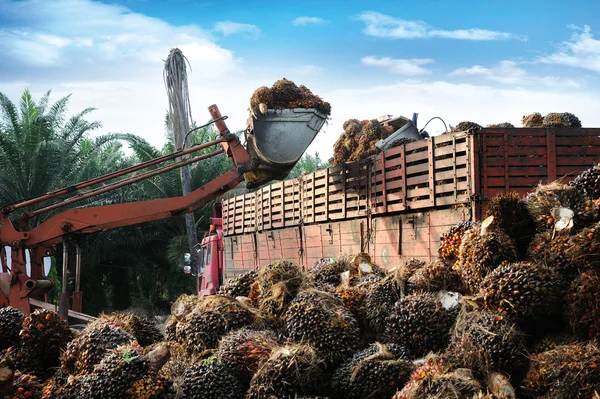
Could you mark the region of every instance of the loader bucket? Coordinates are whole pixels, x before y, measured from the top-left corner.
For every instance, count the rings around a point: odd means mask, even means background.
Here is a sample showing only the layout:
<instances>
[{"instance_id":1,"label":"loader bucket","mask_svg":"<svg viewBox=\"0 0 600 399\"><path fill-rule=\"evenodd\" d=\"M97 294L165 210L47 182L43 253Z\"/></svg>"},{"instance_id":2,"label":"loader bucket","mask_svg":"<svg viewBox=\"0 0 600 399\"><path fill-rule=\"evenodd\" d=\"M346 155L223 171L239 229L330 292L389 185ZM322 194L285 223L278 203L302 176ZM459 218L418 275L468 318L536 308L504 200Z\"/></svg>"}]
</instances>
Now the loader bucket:
<instances>
[{"instance_id":1,"label":"loader bucket","mask_svg":"<svg viewBox=\"0 0 600 399\"><path fill-rule=\"evenodd\" d=\"M251 157L258 160L260 164L256 170L245 174L246 187L250 189L260 186L272 180L283 180L295 166L324 124L327 117L314 109L296 108L298 109L268 110L264 115L259 113L249 118L247 123L246 138L248 151Z\"/></svg>"}]
</instances>

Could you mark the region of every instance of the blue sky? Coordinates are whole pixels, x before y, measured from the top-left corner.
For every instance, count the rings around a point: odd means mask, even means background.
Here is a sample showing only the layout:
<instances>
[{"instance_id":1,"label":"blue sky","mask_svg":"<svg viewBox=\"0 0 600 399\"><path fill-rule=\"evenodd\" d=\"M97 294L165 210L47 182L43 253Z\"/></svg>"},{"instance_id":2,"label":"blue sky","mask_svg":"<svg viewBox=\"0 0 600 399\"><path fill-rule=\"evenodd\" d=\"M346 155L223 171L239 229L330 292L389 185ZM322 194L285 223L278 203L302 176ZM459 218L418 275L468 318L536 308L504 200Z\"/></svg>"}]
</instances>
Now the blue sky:
<instances>
[{"instance_id":1,"label":"blue sky","mask_svg":"<svg viewBox=\"0 0 600 399\"><path fill-rule=\"evenodd\" d=\"M600 126L600 17L600 5L590 1L304 1L300 2L244 1L156 1L0 0L0 90L15 100L26 86L37 96L52 88L55 98L72 93L71 108L72 113L91 105L98 109L92 116L104 124L103 132L128 132L139 134L157 146L164 142L162 123L167 103L162 77L162 62L172 47L180 47L191 63L189 78L194 119L207 120L206 107L215 102L228 117L231 130L244 128L249 98L255 88L285 77L307 86L333 105L331 122L310 148L327 158L346 118L370 119L386 114L409 116L418 111L421 124L436 115L453 125L465 119L484 124L508 121L518 125L522 115L536 111L542 112L567 111L577 114L585 126ZM428 130L435 135L442 127L433 124Z\"/></svg>"}]
</instances>

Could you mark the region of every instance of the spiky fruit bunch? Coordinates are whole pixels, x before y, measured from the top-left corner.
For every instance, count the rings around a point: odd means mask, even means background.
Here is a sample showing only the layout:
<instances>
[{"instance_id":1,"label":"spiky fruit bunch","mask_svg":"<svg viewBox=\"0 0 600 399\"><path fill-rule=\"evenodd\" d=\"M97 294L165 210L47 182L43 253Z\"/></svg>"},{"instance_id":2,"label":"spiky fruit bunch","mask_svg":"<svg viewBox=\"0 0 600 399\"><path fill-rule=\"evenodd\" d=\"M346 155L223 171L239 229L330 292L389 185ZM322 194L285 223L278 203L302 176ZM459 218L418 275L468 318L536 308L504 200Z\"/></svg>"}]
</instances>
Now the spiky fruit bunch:
<instances>
[{"instance_id":1,"label":"spiky fruit bunch","mask_svg":"<svg viewBox=\"0 0 600 399\"><path fill-rule=\"evenodd\" d=\"M536 190L527 195L525 201L540 231L554 228L560 217L558 213L560 208L566 208L573 212L572 223L573 221L573 229L577 230L594 222L597 218L598 210L596 205L580 191L573 187L556 182L544 185L539 185Z\"/></svg>"},{"instance_id":2,"label":"spiky fruit bunch","mask_svg":"<svg viewBox=\"0 0 600 399\"><path fill-rule=\"evenodd\" d=\"M600 372L597 371L600 364L600 350L596 343L591 342L586 344L575 344L560 346L553 350L532 356L530 369L521 387L528 397L558 398L573 399L589 399L596 398L600 389Z\"/></svg>"},{"instance_id":3,"label":"spiky fruit bunch","mask_svg":"<svg viewBox=\"0 0 600 399\"><path fill-rule=\"evenodd\" d=\"M163 339L162 334L153 321L144 315L136 313L130 313L116 312L111 314L102 314L95 320L86 327L89 328L94 328L99 325L108 325L119 328L124 331L132 335L138 342L141 346L145 347L153 344Z\"/></svg>"},{"instance_id":4,"label":"spiky fruit bunch","mask_svg":"<svg viewBox=\"0 0 600 399\"><path fill-rule=\"evenodd\" d=\"M175 397L175 394L172 381L166 377L153 374L149 374L134 383L127 391L131 399L170 399Z\"/></svg>"},{"instance_id":5,"label":"spiky fruit bunch","mask_svg":"<svg viewBox=\"0 0 600 399\"><path fill-rule=\"evenodd\" d=\"M216 348L221 337L230 331L243 327L252 323L254 319L253 315L249 308L232 298L220 295L206 296L201 303L177 325L176 332L176 337L178 342L191 353L199 353L209 348Z\"/></svg>"},{"instance_id":6,"label":"spiky fruit bunch","mask_svg":"<svg viewBox=\"0 0 600 399\"><path fill-rule=\"evenodd\" d=\"M546 231L535 235L528 249L528 257L531 262L544 264L551 269L557 271L561 277L567 280L571 280L577 276L578 272L577 267L569 262L566 254L569 244L569 236L560 234L556 235L551 231Z\"/></svg>"},{"instance_id":7,"label":"spiky fruit bunch","mask_svg":"<svg viewBox=\"0 0 600 399\"><path fill-rule=\"evenodd\" d=\"M600 272L593 270L583 273L576 279L572 283L567 296L567 313L569 321L574 333L578 338L585 339L600 339Z\"/></svg>"},{"instance_id":8,"label":"spiky fruit bunch","mask_svg":"<svg viewBox=\"0 0 600 399\"><path fill-rule=\"evenodd\" d=\"M568 244L565 252L568 262L581 270L585 270L594 268L597 269L600 264L600 223L595 224L582 230L569 238Z\"/></svg>"},{"instance_id":9,"label":"spiky fruit bunch","mask_svg":"<svg viewBox=\"0 0 600 399\"><path fill-rule=\"evenodd\" d=\"M182 397L192 399L203 399L208 397L216 399L236 399L244 397L244 387L227 367L216 357L205 359L205 360L186 369L183 375L183 382L181 386Z\"/></svg>"},{"instance_id":10,"label":"spiky fruit bunch","mask_svg":"<svg viewBox=\"0 0 600 399\"><path fill-rule=\"evenodd\" d=\"M334 154L333 158L331 162L332 166L337 166L349 161L350 156L356 150L357 142L354 137L351 137L344 133L338 139L335 143L333 149Z\"/></svg>"},{"instance_id":11,"label":"spiky fruit bunch","mask_svg":"<svg viewBox=\"0 0 600 399\"><path fill-rule=\"evenodd\" d=\"M176 329L178 322L177 318L171 315L166 319L164 330L165 328L165 339L169 341L175 341L176 339Z\"/></svg>"},{"instance_id":12,"label":"spiky fruit bunch","mask_svg":"<svg viewBox=\"0 0 600 399\"><path fill-rule=\"evenodd\" d=\"M515 128L515 126L511 123L507 122L503 122L503 123L494 124L490 124L486 125L486 128Z\"/></svg>"},{"instance_id":13,"label":"spiky fruit bunch","mask_svg":"<svg viewBox=\"0 0 600 399\"><path fill-rule=\"evenodd\" d=\"M409 292L437 292L441 290L463 292L464 288L460 276L449 264L442 260L436 260L418 269L409 277L407 282Z\"/></svg>"},{"instance_id":14,"label":"spiky fruit bunch","mask_svg":"<svg viewBox=\"0 0 600 399\"><path fill-rule=\"evenodd\" d=\"M523 127L530 128L538 128L542 127L544 120L543 116L540 113L536 112L522 117L522 123Z\"/></svg>"},{"instance_id":15,"label":"spiky fruit bunch","mask_svg":"<svg viewBox=\"0 0 600 399\"><path fill-rule=\"evenodd\" d=\"M454 261L458 256L460 246L465 233L469 230L480 225L478 222L464 221L450 228L450 230L441 237L440 244L438 251L441 258L450 261Z\"/></svg>"},{"instance_id":16,"label":"spiky fruit bunch","mask_svg":"<svg viewBox=\"0 0 600 399\"><path fill-rule=\"evenodd\" d=\"M573 344L576 338L567 333L562 332L548 335L541 338L534 342L531 347L531 351L533 354L537 354L553 350L560 346Z\"/></svg>"},{"instance_id":17,"label":"spiky fruit bunch","mask_svg":"<svg viewBox=\"0 0 600 399\"><path fill-rule=\"evenodd\" d=\"M303 281L303 276L302 272L298 266L291 262L284 260L275 262L259 270L258 277L252 287L250 295L253 305L259 309L263 315L277 318L284 314L287 306L296 295Z\"/></svg>"},{"instance_id":18,"label":"spiky fruit bunch","mask_svg":"<svg viewBox=\"0 0 600 399\"><path fill-rule=\"evenodd\" d=\"M474 378L469 370L464 369L442 374L429 374L413 382L395 395L392 399L411 399L442 398L471 399L482 390L481 384Z\"/></svg>"},{"instance_id":19,"label":"spiky fruit bunch","mask_svg":"<svg viewBox=\"0 0 600 399\"><path fill-rule=\"evenodd\" d=\"M73 334L65 320L63 319L55 312L44 310L37 310L25 318L23 324L18 345L9 349L10 356L14 359L17 367L21 371L33 374L41 379L51 375L52 369L60 365L60 355L67 345L73 339Z\"/></svg>"},{"instance_id":20,"label":"spiky fruit bunch","mask_svg":"<svg viewBox=\"0 0 600 399\"><path fill-rule=\"evenodd\" d=\"M22 312L15 308L9 307L0 308L0 351L1 351L10 347L18 344L19 340L19 333L22 327L24 316Z\"/></svg>"},{"instance_id":21,"label":"spiky fruit bunch","mask_svg":"<svg viewBox=\"0 0 600 399\"><path fill-rule=\"evenodd\" d=\"M486 217L490 216L494 216L494 220L500 229L507 233L515 245L520 259L525 259L528 247L532 239L536 232L536 223L532 216L526 203L514 192L500 194L491 199L486 210Z\"/></svg>"},{"instance_id":22,"label":"spiky fruit bunch","mask_svg":"<svg viewBox=\"0 0 600 399\"><path fill-rule=\"evenodd\" d=\"M275 82L271 88L263 86L258 88L253 94L250 100L250 107L255 114L260 112L260 103L266 104L269 109L315 108L318 111L326 115L331 114L331 107L329 103L323 101L320 97L315 95L306 87L302 85L298 86L292 81L284 78Z\"/></svg>"},{"instance_id":23,"label":"spiky fruit bunch","mask_svg":"<svg viewBox=\"0 0 600 399\"><path fill-rule=\"evenodd\" d=\"M369 328L364 330L365 334L370 333L376 337L383 333L385 329L385 320L393 308L394 304L401 298L404 292L403 282L393 275L389 275L380 281L370 285L365 296L363 308L367 324Z\"/></svg>"},{"instance_id":24,"label":"spiky fruit bunch","mask_svg":"<svg viewBox=\"0 0 600 399\"><path fill-rule=\"evenodd\" d=\"M457 261L453 267L460 275L466 288L469 292L475 293L479 290L479 286L487 274L506 261L513 262L517 260L517 253L512 241L506 233L499 229L493 229L482 235L481 227L476 227L466 232L463 238L459 251Z\"/></svg>"},{"instance_id":25,"label":"spiky fruit bunch","mask_svg":"<svg viewBox=\"0 0 600 399\"><path fill-rule=\"evenodd\" d=\"M487 275L482 284L480 293L484 300L484 308L510 318L518 323L522 328L531 327L541 321L556 314L560 306L560 291L561 285L553 271L543 265L522 262L505 264L497 268Z\"/></svg>"},{"instance_id":26,"label":"spiky fruit bunch","mask_svg":"<svg viewBox=\"0 0 600 399\"><path fill-rule=\"evenodd\" d=\"M424 379L431 379L435 376L438 376L449 372L453 369L453 365L448 358L441 356L432 354L421 360L415 363L416 367L410 376L408 381L402 390L396 393L393 397L393 399L405 399L407 398L406 394L414 388L415 384Z\"/></svg>"},{"instance_id":27,"label":"spiky fruit bunch","mask_svg":"<svg viewBox=\"0 0 600 399\"><path fill-rule=\"evenodd\" d=\"M96 364L100 362L107 351L130 343L134 341L134 336L118 327L114 327L108 324L101 324L97 323L93 325L88 325L78 337L67 345L66 349L61 356L61 366L62 370L70 374L85 374L91 372Z\"/></svg>"},{"instance_id":28,"label":"spiky fruit bunch","mask_svg":"<svg viewBox=\"0 0 600 399\"><path fill-rule=\"evenodd\" d=\"M315 349L307 345L295 344L289 344L276 349L253 377L245 399L288 398L310 394L314 390L322 376L322 360Z\"/></svg>"},{"instance_id":29,"label":"spiky fruit bunch","mask_svg":"<svg viewBox=\"0 0 600 399\"><path fill-rule=\"evenodd\" d=\"M341 286L336 289L336 296L341 299L345 307L349 309L362 327L365 315L363 311L364 301L369 283L361 283L357 286Z\"/></svg>"},{"instance_id":30,"label":"spiky fruit bunch","mask_svg":"<svg viewBox=\"0 0 600 399\"><path fill-rule=\"evenodd\" d=\"M529 364L525 343L524 335L518 327L513 322L501 315L487 311L462 312L457 321L447 352L455 358L459 366L468 368L480 374L485 374L491 371L499 371L508 374L513 382L519 382L527 371Z\"/></svg>"},{"instance_id":31,"label":"spiky fruit bunch","mask_svg":"<svg viewBox=\"0 0 600 399\"><path fill-rule=\"evenodd\" d=\"M483 127L482 126L474 122L466 121L458 123L455 127L451 127L451 132L456 132L467 131L473 129L480 129Z\"/></svg>"},{"instance_id":32,"label":"spiky fruit bunch","mask_svg":"<svg viewBox=\"0 0 600 399\"><path fill-rule=\"evenodd\" d=\"M337 259L322 259L315 264L308 274L307 279L312 284L318 289L330 292L334 291L335 289L342 281L341 274L350 269L350 261L345 257L341 257Z\"/></svg>"},{"instance_id":33,"label":"spiky fruit bunch","mask_svg":"<svg viewBox=\"0 0 600 399\"><path fill-rule=\"evenodd\" d=\"M568 185L575 188L582 193L587 197L593 200L600 198L600 163L591 168L586 170L577 176L576 175L575 179L568 183Z\"/></svg>"},{"instance_id":34,"label":"spiky fruit bunch","mask_svg":"<svg viewBox=\"0 0 600 399\"><path fill-rule=\"evenodd\" d=\"M353 354L360 342L360 332L358 323L352 314L339 299L324 292L312 290L301 291L290 305L285 316L285 322L289 337L292 341L310 343L324 358L328 365L336 365Z\"/></svg>"},{"instance_id":35,"label":"spiky fruit bunch","mask_svg":"<svg viewBox=\"0 0 600 399\"><path fill-rule=\"evenodd\" d=\"M37 377L17 371L15 372L10 393L4 398L17 399L38 399L42 397L43 389L41 384ZM0 394L4 391L0 388Z\"/></svg>"},{"instance_id":36,"label":"spiky fruit bunch","mask_svg":"<svg viewBox=\"0 0 600 399\"><path fill-rule=\"evenodd\" d=\"M412 363L404 359L406 351L402 347L392 344L385 345L377 343L359 352L335 371L331 380L331 386L332 398L338 398L361 399L367 397L391 397L397 389L402 387L409 377L414 368Z\"/></svg>"},{"instance_id":37,"label":"spiky fruit bunch","mask_svg":"<svg viewBox=\"0 0 600 399\"><path fill-rule=\"evenodd\" d=\"M543 117L543 127L582 127L580 120L574 114L570 113L549 113Z\"/></svg>"},{"instance_id":38,"label":"spiky fruit bunch","mask_svg":"<svg viewBox=\"0 0 600 399\"><path fill-rule=\"evenodd\" d=\"M450 333L458 315L459 305L447 308L443 305L436 294L428 293L420 293L407 296L396 303L392 312L386 319L386 325L385 338L386 342L391 342L405 348L410 359L415 359L430 352L434 352L444 349L448 344L450 337Z\"/></svg>"},{"instance_id":39,"label":"spiky fruit bunch","mask_svg":"<svg viewBox=\"0 0 600 399\"><path fill-rule=\"evenodd\" d=\"M81 393L84 376L80 375L77 376L69 375L60 370L48 381L47 381L43 388L42 399L82 399Z\"/></svg>"},{"instance_id":40,"label":"spiky fruit bunch","mask_svg":"<svg viewBox=\"0 0 600 399\"><path fill-rule=\"evenodd\" d=\"M254 283L258 275L256 271L252 270L241 274L232 279L230 279L227 285L221 288L219 292L220 294L229 296L234 298L240 296L247 297L249 296L252 284Z\"/></svg>"},{"instance_id":41,"label":"spiky fruit bunch","mask_svg":"<svg viewBox=\"0 0 600 399\"><path fill-rule=\"evenodd\" d=\"M169 354L169 358L160 370L160 374L165 376L173 380L179 379L183 374L186 368L193 364L197 363L198 360L201 359L204 354L190 354L181 344L174 342L166 342Z\"/></svg>"},{"instance_id":42,"label":"spiky fruit bunch","mask_svg":"<svg viewBox=\"0 0 600 399\"><path fill-rule=\"evenodd\" d=\"M93 372L85 376L82 382L82 397L92 399L121 399L129 398L127 391L131 388L135 382L143 378L148 371L149 366L149 362L143 355L143 348L135 342L109 351L98 365L95 367Z\"/></svg>"},{"instance_id":43,"label":"spiky fruit bunch","mask_svg":"<svg viewBox=\"0 0 600 399\"><path fill-rule=\"evenodd\" d=\"M362 129L361 122L357 119L350 119L346 121L345 121L343 125L343 129L345 133L352 137L353 136L360 134L360 133Z\"/></svg>"},{"instance_id":44,"label":"spiky fruit bunch","mask_svg":"<svg viewBox=\"0 0 600 399\"><path fill-rule=\"evenodd\" d=\"M244 379L250 379L252 375L256 372L261 364L268 359L271 353L279 344L276 336L273 332L267 331L256 331L245 328L230 332L221 339L217 353L220 359L229 367Z\"/></svg>"}]
</instances>

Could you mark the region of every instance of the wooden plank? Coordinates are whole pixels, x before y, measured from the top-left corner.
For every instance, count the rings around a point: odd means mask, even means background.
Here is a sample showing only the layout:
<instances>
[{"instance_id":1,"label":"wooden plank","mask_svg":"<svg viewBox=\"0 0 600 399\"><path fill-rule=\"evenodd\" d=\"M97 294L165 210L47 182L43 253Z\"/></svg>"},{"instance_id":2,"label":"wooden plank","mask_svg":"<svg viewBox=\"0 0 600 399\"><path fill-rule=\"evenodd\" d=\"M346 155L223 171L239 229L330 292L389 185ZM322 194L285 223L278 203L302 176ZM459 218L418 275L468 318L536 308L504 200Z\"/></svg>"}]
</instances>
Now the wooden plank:
<instances>
[{"instance_id":1,"label":"wooden plank","mask_svg":"<svg viewBox=\"0 0 600 399\"><path fill-rule=\"evenodd\" d=\"M508 162L509 166L546 166L547 157L510 157ZM492 166L505 166L505 160L502 158L492 158L486 157L485 160L487 165Z\"/></svg>"},{"instance_id":2,"label":"wooden plank","mask_svg":"<svg viewBox=\"0 0 600 399\"><path fill-rule=\"evenodd\" d=\"M435 166L434 162L435 156L433 142L433 140L429 140L428 145L429 172L429 194L430 204L432 207L435 206L435 192L436 188L435 179Z\"/></svg>"},{"instance_id":3,"label":"wooden plank","mask_svg":"<svg viewBox=\"0 0 600 399\"><path fill-rule=\"evenodd\" d=\"M600 162L600 156L592 156L570 157L564 157L557 154L557 166L575 166L580 165L586 169Z\"/></svg>"},{"instance_id":4,"label":"wooden plank","mask_svg":"<svg viewBox=\"0 0 600 399\"><path fill-rule=\"evenodd\" d=\"M507 180L503 177L490 177L488 180L488 187L504 187L505 191L509 191L513 187L533 187L537 186L540 181L548 181L547 177L536 176L530 177L511 177ZM550 180L552 181L556 179Z\"/></svg>"},{"instance_id":5,"label":"wooden plank","mask_svg":"<svg viewBox=\"0 0 600 399\"><path fill-rule=\"evenodd\" d=\"M574 146L578 147L587 146L596 146L600 145L600 137L596 136L585 136L577 137L576 141L572 136L563 136L559 130L556 134L556 145L560 147L565 146L569 147Z\"/></svg>"},{"instance_id":6,"label":"wooden plank","mask_svg":"<svg viewBox=\"0 0 600 399\"><path fill-rule=\"evenodd\" d=\"M557 135L563 137L574 137L589 136L593 136L597 137L600 136L600 129L596 128L559 128L561 129L556 129Z\"/></svg>"},{"instance_id":7,"label":"wooden plank","mask_svg":"<svg viewBox=\"0 0 600 399\"><path fill-rule=\"evenodd\" d=\"M553 129L548 129L547 134L547 155L548 159L547 162L548 176L548 180L552 181L556 180L556 166L557 168L556 161L557 154L556 141L556 131Z\"/></svg>"}]
</instances>

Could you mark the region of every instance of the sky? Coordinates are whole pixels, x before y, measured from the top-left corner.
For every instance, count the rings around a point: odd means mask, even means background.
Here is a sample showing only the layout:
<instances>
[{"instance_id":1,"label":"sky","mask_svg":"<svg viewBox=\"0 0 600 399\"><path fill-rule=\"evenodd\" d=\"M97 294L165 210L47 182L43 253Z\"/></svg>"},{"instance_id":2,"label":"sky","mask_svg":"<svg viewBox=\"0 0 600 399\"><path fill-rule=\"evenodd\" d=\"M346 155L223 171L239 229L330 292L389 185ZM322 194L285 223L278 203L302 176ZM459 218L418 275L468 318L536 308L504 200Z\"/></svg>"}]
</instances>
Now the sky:
<instances>
[{"instance_id":1,"label":"sky","mask_svg":"<svg viewBox=\"0 0 600 399\"><path fill-rule=\"evenodd\" d=\"M281 2L261 1L122 0L118 1L64 0L0 0L0 91L16 102L26 87L37 99L51 88L54 101L71 93L69 111L73 114L91 106L97 108L89 117L104 124L95 134L114 132L137 134L159 148L165 143L164 118L168 103L162 74L164 62L171 48L180 48L191 64L188 71L192 117L200 123L209 121L208 106L217 103L231 131L245 129L249 99L255 89L284 77L304 85L333 105L331 118L307 151L327 160L347 118L372 119L386 114L410 117L414 111L419 114L419 129L432 117L439 116L450 126L466 120L483 124L510 122L520 127L521 116L534 112L573 112L588 127L600 125L600 3L589 1L494 1L389 1L365 0ZM443 132L443 125L435 119L426 129L432 136Z\"/></svg>"}]
</instances>

